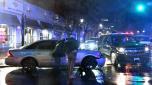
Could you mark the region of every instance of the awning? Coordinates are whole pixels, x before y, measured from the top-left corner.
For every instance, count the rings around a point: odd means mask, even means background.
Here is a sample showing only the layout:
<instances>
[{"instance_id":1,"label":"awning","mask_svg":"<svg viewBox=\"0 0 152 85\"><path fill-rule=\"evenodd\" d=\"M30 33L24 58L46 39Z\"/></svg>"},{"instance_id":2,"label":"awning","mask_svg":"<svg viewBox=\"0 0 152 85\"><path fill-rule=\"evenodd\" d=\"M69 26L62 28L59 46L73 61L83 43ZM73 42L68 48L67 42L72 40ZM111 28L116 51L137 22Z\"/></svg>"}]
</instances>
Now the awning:
<instances>
[{"instance_id":1,"label":"awning","mask_svg":"<svg viewBox=\"0 0 152 85\"><path fill-rule=\"evenodd\" d=\"M33 19L26 18L25 21L26 21L25 26L26 26L29 27L27 26L32 27L39 27L40 25L37 20L33 20Z\"/></svg>"},{"instance_id":2,"label":"awning","mask_svg":"<svg viewBox=\"0 0 152 85\"><path fill-rule=\"evenodd\" d=\"M41 21L40 23L42 28L52 28L52 25L48 23L44 22Z\"/></svg>"},{"instance_id":3,"label":"awning","mask_svg":"<svg viewBox=\"0 0 152 85\"><path fill-rule=\"evenodd\" d=\"M9 14L4 13L0 13L0 24L5 24L15 26L19 26L20 24L19 20L18 20L17 16Z\"/></svg>"}]
</instances>

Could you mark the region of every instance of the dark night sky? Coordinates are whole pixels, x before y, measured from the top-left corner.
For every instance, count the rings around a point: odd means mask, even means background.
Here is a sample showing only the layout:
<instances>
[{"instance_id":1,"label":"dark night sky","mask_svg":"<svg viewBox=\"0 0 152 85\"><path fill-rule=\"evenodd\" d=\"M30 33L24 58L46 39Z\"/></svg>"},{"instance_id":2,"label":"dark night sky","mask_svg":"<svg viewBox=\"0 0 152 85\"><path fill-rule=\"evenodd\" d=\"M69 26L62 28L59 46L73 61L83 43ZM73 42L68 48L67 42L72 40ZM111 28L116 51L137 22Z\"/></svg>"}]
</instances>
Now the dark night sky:
<instances>
[{"instance_id":1,"label":"dark night sky","mask_svg":"<svg viewBox=\"0 0 152 85\"><path fill-rule=\"evenodd\" d=\"M63 16L74 15L72 14L77 14L81 16L88 16L101 17L99 16L103 17L108 16L109 18L110 14L112 17L112 14L109 13L113 13L117 14L116 13L121 11L122 10L127 7L128 3L128 1L126 4L126 0L42 0L44 1L40 0L26 0L30 2L38 5L49 10L53 10L57 13ZM122 1L124 2L122 5Z\"/></svg>"},{"instance_id":2,"label":"dark night sky","mask_svg":"<svg viewBox=\"0 0 152 85\"><path fill-rule=\"evenodd\" d=\"M149 9L148 11L147 9L147 13L143 14L138 14L134 12L134 3L140 0L26 0L34 4L36 4L46 9L51 10L52 10L58 14L65 18L69 18L70 17L73 19L77 19L83 17L89 22L92 23L97 23L101 22L101 18L108 18L110 19L110 23L114 23L115 24L120 25L120 27L126 27L129 25L135 26L141 24L141 23L145 24L144 23L152 21L152 18L150 14L151 14ZM151 0L143 0L148 2Z\"/></svg>"}]
</instances>

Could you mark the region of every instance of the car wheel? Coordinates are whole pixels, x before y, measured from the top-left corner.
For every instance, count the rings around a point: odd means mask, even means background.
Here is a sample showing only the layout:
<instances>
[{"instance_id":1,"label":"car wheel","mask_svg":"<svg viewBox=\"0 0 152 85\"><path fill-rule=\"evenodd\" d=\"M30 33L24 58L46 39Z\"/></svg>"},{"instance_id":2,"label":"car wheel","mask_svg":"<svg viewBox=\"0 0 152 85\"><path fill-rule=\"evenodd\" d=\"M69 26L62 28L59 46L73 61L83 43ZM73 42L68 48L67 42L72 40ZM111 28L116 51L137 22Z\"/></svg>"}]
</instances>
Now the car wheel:
<instances>
[{"instance_id":1,"label":"car wheel","mask_svg":"<svg viewBox=\"0 0 152 85\"><path fill-rule=\"evenodd\" d=\"M113 64L114 66L116 59L117 56L116 53L111 53L111 64Z\"/></svg>"},{"instance_id":2,"label":"car wheel","mask_svg":"<svg viewBox=\"0 0 152 85\"><path fill-rule=\"evenodd\" d=\"M32 72L36 71L37 64L35 59L31 58L27 58L26 60L25 58L22 62L22 71L25 72Z\"/></svg>"},{"instance_id":3,"label":"car wheel","mask_svg":"<svg viewBox=\"0 0 152 85\"><path fill-rule=\"evenodd\" d=\"M87 69L95 69L97 65L97 63L96 59L92 56L91 57L87 57L83 59L81 64L81 68L86 70Z\"/></svg>"},{"instance_id":4,"label":"car wheel","mask_svg":"<svg viewBox=\"0 0 152 85\"><path fill-rule=\"evenodd\" d=\"M118 59L116 59L114 65L116 71L120 72L124 70L125 69L125 65L121 63L120 62Z\"/></svg>"}]
</instances>

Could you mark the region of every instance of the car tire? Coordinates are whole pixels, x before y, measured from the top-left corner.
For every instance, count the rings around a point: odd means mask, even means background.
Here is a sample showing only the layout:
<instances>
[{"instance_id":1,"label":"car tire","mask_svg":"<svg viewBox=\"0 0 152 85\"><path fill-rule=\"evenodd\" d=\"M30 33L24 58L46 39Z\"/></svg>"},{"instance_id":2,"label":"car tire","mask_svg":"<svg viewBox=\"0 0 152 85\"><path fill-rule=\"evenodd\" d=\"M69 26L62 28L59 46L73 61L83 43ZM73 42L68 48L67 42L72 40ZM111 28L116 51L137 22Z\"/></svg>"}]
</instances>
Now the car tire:
<instances>
[{"instance_id":1,"label":"car tire","mask_svg":"<svg viewBox=\"0 0 152 85\"><path fill-rule=\"evenodd\" d=\"M95 57L91 56L89 57L87 57L83 59L81 64L81 68L86 70L87 69L95 69L97 65L97 61L96 61Z\"/></svg>"},{"instance_id":2,"label":"car tire","mask_svg":"<svg viewBox=\"0 0 152 85\"><path fill-rule=\"evenodd\" d=\"M118 59L116 59L114 64L115 70L119 72L124 71L125 67L125 65L121 63Z\"/></svg>"},{"instance_id":3,"label":"car tire","mask_svg":"<svg viewBox=\"0 0 152 85\"><path fill-rule=\"evenodd\" d=\"M36 71L37 63L35 59L31 58L27 58L23 60L22 63L22 71L26 73L32 72Z\"/></svg>"},{"instance_id":4,"label":"car tire","mask_svg":"<svg viewBox=\"0 0 152 85\"><path fill-rule=\"evenodd\" d=\"M82 61L79 69L78 68L79 72L79 73L82 79L84 78L83 72L87 73L87 71L91 70L96 68L97 64L97 62L95 58L96 57L90 56L89 57L85 57ZM91 68L90 69L90 67L91 67Z\"/></svg>"}]
</instances>

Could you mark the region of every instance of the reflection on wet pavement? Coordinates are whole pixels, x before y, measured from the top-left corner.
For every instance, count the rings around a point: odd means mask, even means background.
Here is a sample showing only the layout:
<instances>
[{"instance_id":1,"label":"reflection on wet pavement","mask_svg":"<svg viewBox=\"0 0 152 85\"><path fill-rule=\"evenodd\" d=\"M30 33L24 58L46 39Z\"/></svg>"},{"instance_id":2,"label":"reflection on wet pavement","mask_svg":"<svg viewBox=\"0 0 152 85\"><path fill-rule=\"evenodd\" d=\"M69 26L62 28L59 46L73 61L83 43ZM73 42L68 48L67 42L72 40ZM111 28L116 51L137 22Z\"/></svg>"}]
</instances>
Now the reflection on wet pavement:
<instances>
[{"instance_id":1,"label":"reflection on wet pavement","mask_svg":"<svg viewBox=\"0 0 152 85\"><path fill-rule=\"evenodd\" d=\"M0 68L0 76L1 80L0 85L67 85L67 73L66 71L68 70L64 69L60 70L48 68L47 69L43 68L44 69L38 69L38 71L32 74L22 73L22 70L19 68L15 68L12 67L8 68ZM102 85L104 81L103 80L103 75L102 71L98 70L91 70L86 72L88 73L84 73L86 74L82 76L81 77L79 72L77 68L76 70L75 68L74 73L76 77L73 80L73 85Z\"/></svg>"},{"instance_id":2,"label":"reflection on wet pavement","mask_svg":"<svg viewBox=\"0 0 152 85\"><path fill-rule=\"evenodd\" d=\"M122 71L122 72L115 71L115 68L112 66L108 66L104 68L104 72L106 76L106 80L116 85L151 85L152 83L151 81L150 83L152 76L151 71L145 71L142 69L143 70L138 70L131 72Z\"/></svg>"},{"instance_id":3,"label":"reflection on wet pavement","mask_svg":"<svg viewBox=\"0 0 152 85\"><path fill-rule=\"evenodd\" d=\"M103 68L103 71L98 69L94 70L87 70L87 72L82 72L82 75L80 75L80 73L77 68L76 67L73 73L74 73L75 77L73 80L73 85L151 85L152 83L152 75L151 71L145 71L141 70L133 72L117 71L115 69L113 66L107 66ZM38 69L38 71L32 74L23 73L21 69L19 68L12 67L8 67L6 68L0 68L0 85L67 85L67 70L65 69L60 69L44 68Z\"/></svg>"},{"instance_id":4,"label":"reflection on wet pavement","mask_svg":"<svg viewBox=\"0 0 152 85\"><path fill-rule=\"evenodd\" d=\"M5 77L6 79L7 74L14 70L19 69L15 67L10 67L12 68L1 68L0 71L0 85L7 85L5 81Z\"/></svg>"}]
</instances>

